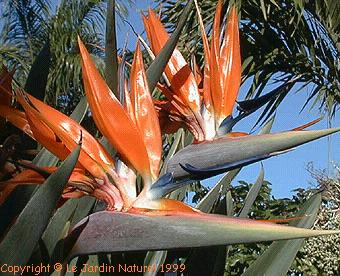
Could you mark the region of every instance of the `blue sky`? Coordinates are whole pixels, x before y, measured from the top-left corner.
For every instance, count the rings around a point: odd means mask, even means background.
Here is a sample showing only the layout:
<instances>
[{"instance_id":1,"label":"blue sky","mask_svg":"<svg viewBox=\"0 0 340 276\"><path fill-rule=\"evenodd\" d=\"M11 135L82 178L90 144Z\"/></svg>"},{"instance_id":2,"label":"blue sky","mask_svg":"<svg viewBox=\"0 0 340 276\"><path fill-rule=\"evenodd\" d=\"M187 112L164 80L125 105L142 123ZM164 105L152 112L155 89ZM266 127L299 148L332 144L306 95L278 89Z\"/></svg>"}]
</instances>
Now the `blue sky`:
<instances>
[{"instance_id":1,"label":"blue sky","mask_svg":"<svg viewBox=\"0 0 340 276\"><path fill-rule=\"evenodd\" d=\"M310 186L310 183L315 183L306 170L306 165L312 161L315 168L326 169L330 167L328 160L340 163L340 134L336 134L328 138L324 138L299 147L291 152L275 157L263 161L265 173L265 179L272 183L273 194L277 197L289 197L293 189ZM310 110L310 106L300 113L301 108L307 99L310 87L306 87L305 89L297 93L293 91L282 103L277 110L276 119L273 128L273 132L288 130L317 118L321 115L317 108ZM143 25L140 18L140 11L147 8L152 5L153 1L149 0L140 0L129 8L129 21L138 33L143 32ZM235 181L243 180L254 183L260 170L260 164L258 163L245 167L238 176ZM125 40L126 34L129 33L128 38L128 46L133 49L135 46L136 40L129 27L121 26L118 32L118 42L121 46ZM249 132L258 117L259 111L237 125L234 130ZM309 129L320 129L328 127L326 117L325 119ZM334 126L340 126L340 118L338 116L330 122ZM204 182L207 185L212 185L220 177L218 176ZM239 100L242 100L246 85L241 88ZM267 92L271 91L269 86Z\"/></svg>"}]
</instances>

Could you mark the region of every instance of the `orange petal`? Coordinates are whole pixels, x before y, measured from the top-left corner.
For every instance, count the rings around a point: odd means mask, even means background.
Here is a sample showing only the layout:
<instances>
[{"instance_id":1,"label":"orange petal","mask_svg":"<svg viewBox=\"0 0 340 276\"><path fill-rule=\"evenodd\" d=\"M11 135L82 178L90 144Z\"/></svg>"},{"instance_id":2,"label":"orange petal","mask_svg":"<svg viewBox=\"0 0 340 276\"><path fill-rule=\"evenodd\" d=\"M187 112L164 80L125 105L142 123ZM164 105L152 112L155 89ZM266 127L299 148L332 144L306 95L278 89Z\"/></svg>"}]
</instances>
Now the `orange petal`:
<instances>
[{"instance_id":1,"label":"orange petal","mask_svg":"<svg viewBox=\"0 0 340 276\"><path fill-rule=\"evenodd\" d=\"M62 197L62 198L67 199L76 198L80 198L88 194L82 191L80 191L72 187L66 187L63 192Z\"/></svg>"},{"instance_id":2,"label":"orange petal","mask_svg":"<svg viewBox=\"0 0 340 276\"><path fill-rule=\"evenodd\" d=\"M241 132L232 132L228 133L222 137L226 137L235 138L240 137L249 136L249 133Z\"/></svg>"},{"instance_id":3,"label":"orange petal","mask_svg":"<svg viewBox=\"0 0 340 276\"><path fill-rule=\"evenodd\" d=\"M158 83L157 86L157 87L162 93L169 101L170 102L174 104L174 106L176 105L180 106L181 113L184 115L191 113L193 112L190 109L177 94L174 93L172 88L162 84Z\"/></svg>"},{"instance_id":4,"label":"orange petal","mask_svg":"<svg viewBox=\"0 0 340 276\"><path fill-rule=\"evenodd\" d=\"M171 103L183 116L182 120L185 121L188 127L195 137L195 140L200 141L204 140L203 119L200 113L201 107L201 99L195 77L185 60L176 47L165 69L165 72L171 85L169 88L161 85L157 86L168 99ZM151 10L149 10L149 17L143 16L145 27L153 52L158 54L169 38L169 36L157 15Z\"/></svg>"},{"instance_id":5,"label":"orange petal","mask_svg":"<svg viewBox=\"0 0 340 276\"><path fill-rule=\"evenodd\" d=\"M161 157L162 145L161 134L158 120L156 110L155 110L152 98L150 94L147 81L139 42L138 42L133 61L130 78L131 92L131 98L133 103L137 127L138 127L144 139L144 143L146 147L150 163L150 168L153 180L157 179L159 173L159 169Z\"/></svg>"},{"instance_id":6,"label":"orange petal","mask_svg":"<svg viewBox=\"0 0 340 276\"><path fill-rule=\"evenodd\" d=\"M106 178L106 172L111 174L115 174L114 167L114 162L107 152L95 138L79 125L75 121L71 121L68 117L64 118L60 118L56 117L53 121L47 116L43 115L39 117L56 133L56 134L68 149L71 151L75 148L81 137L82 137L82 145L81 152L79 158L79 163L95 177L103 179ZM44 114L48 114L48 112L44 111L39 115ZM49 113L53 114L54 112Z\"/></svg>"},{"instance_id":7,"label":"orange petal","mask_svg":"<svg viewBox=\"0 0 340 276\"><path fill-rule=\"evenodd\" d=\"M45 123L62 141L69 151L72 151L80 140L82 134L82 146L79 161L93 176L101 178L105 177L104 170L109 173L114 173L114 161L107 152L97 140L75 121L62 113L42 102L30 95L25 94L39 112L36 112L37 117Z\"/></svg>"},{"instance_id":8,"label":"orange petal","mask_svg":"<svg viewBox=\"0 0 340 276\"><path fill-rule=\"evenodd\" d=\"M148 156L142 137L138 129L112 92L110 90L98 71L83 43L82 43L80 39L78 41L82 59L83 78L85 90L90 107L92 111L92 115L97 126L102 133L118 151L125 162L131 165L143 176L148 175L150 170Z\"/></svg>"},{"instance_id":9,"label":"orange petal","mask_svg":"<svg viewBox=\"0 0 340 276\"><path fill-rule=\"evenodd\" d=\"M196 82L199 88L200 97L202 98L203 96L201 92L204 92L202 91L203 83L203 74L197 63L195 56L193 54L192 59L192 61L193 73L196 80Z\"/></svg>"},{"instance_id":10,"label":"orange petal","mask_svg":"<svg viewBox=\"0 0 340 276\"><path fill-rule=\"evenodd\" d=\"M14 176L14 177L7 181L1 182L0 186L4 185L17 184L41 184L46 179L42 175L35 171L30 169L27 169ZM48 171L52 173L53 171L53 170ZM55 172L56 168L54 168L54 170Z\"/></svg>"},{"instance_id":11,"label":"orange petal","mask_svg":"<svg viewBox=\"0 0 340 276\"><path fill-rule=\"evenodd\" d=\"M132 208L127 211L130 213L135 213L153 215L163 215L181 213L199 213L201 212L179 201L171 199L161 198L163 199L153 200L140 200L142 201L136 203Z\"/></svg>"},{"instance_id":12,"label":"orange petal","mask_svg":"<svg viewBox=\"0 0 340 276\"><path fill-rule=\"evenodd\" d=\"M0 182L0 206L13 190L19 185L42 184L47 179L36 171L31 169L28 169L21 172L8 181ZM94 189L93 184L95 181L85 175L85 171L83 169L75 168L72 173L69 180L68 185L72 185L72 184L76 183L88 186L92 190ZM72 198L77 198L81 196L86 195L87 193L77 190L76 191L74 187L70 186L65 188L64 193L68 195L63 197ZM57 167L43 167L41 169L49 173L54 173L57 169ZM68 193L71 189L73 192L72 194Z\"/></svg>"},{"instance_id":13,"label":"orange petal","mask_svg":"<svg viewBox=\"0 0 340 276\"><path fill-rule=\"evenodd\" d=\"M299 131L304 130L304 129L317 123L320 121L321 121L322 118L318 118L314 120L298 127L292 129L292 131Z\"/></svg>"},{"instance_id":14,"label":"orange petal","mask_svg":"<svg viewBox=\"0 0 340 276\"><path fill-rule=\"evenodd\" d=\"M238 19L237 12L235 6L231 10L228 20L224 37L222 44L221 53L219 63L221 66L221 78L223 82L223 90L221 105L221 112L222 120L228 116L232 114L232 111L237 98L238 93L241 82L241 74L242 68L240 50L239 34L238 23Z\"/></svg>"},{"instance_id":15,"label":"orange petal","mask_svg":"<svg viewBox=\"0 0 340 276\"><path fill-rule=\"evenodd\" d=\"M69 183L80 183L84 185L88 186L92 188L94 188L95 182L93 179L85 175L85 171L81 169L77 168L75 168L72 173L69 179Z\"/></svg>"},{"instance_id":16,"label":"orange petal","mask_svg":"<svg viewBox=\"0 0 340 276\"><path fill-rule=\"evenodd\" d=\"M211 45L210 62L210 88L214 112L215 112L218 119L221 117L222 108L221 105L223 97L223 82L221 72L220 63L219 65L220 59L220 29L221 11L222 5L220 0L219 0L216 9L215 13L215 17L213 25Z\"/></svg>"},{"instance_id":17,"label":"orange petal","mask_svg":"<svg viewBox=\"0 0 340 276\"><path fill-rule=\"evenodd\" d=\"M58 138L48 125L46 125L40 118L38 113L36 109L35 109L26 102L22 93L18 91L17 99L20 104L24 108L27 120L29 124L35 140L39 142L43 146L59 158L59 159L64 160L71 152L60 142Z\"/></svg>"},{"instance_id":18,"label":"orange petal","mask_svg":"<svg viewBox=\"0 0 340 276\"><path fill-rule=\"evenodd\" d=\"M220 26L221 18L222 6L222 2L223 1L219 0L216 7L215 14L214 23L213 21L212 39L211 43L212 45L211 49L215 48L217 57L219 57L220 53L219 48L220 50ZM212 53L211 54L212 56Z\"/></svg>"},{"instance_id":19,"label":"orange petal","mask_svg":"<svg viewBox=\"0 0 340 276\"><path fill-rule=\"evenodd\" d=\"M276 219L260 220L256 220L258 221L266 223L288 223L292 221L300 220L304 218L309 215L305 215L303 216L287 218Z\"/></svg>"},{"instance_id":20,"label":"orange petal","mask_svg":"<svg viewBox=\"0 0 340 276\"><path fill-rule=\"evenodd\" d=\"M0 182L0 205L2 205L6 199L15 188L19 185L40 184L42 184L45 180L45 178L34 170L25 170L15 176L11 179L7 181Z\"/></svg>"},{"instance_id":21,"label":"orange petal","mask_svg":"<svg viewBox=\"0 0 340 276\"><path fill-rule=\"evenodd\" d=\"M125 106L124 106L126 111L130 118L135 124L136 122L135 114L134 112L134 108L131 101L130 94L128 90L128 85L126 81L125 83L125 90L124 88L125 96Z\"/></svg>"},{"instance_id":22,"label":"orange petal","mask_svg":"<svg viewBox=\"0 0 340 276\"><path fill-rule=\"evenodd\" d=\"M173 107L170 102L166 101L154 101L154 103L157 113L159 121L161 131L164 133L170 134L174 133L180 128L184 125L184 122L181 117L182 117L181 114L178 114L177 110L173 108ZM170 119L172 109L174 111L172 116L173 120ZM177 122L176 120L177 117Z\"/></svg>"},{"instance_id":23,"label":"orange petal","mask_svg":"<svg viewBox=\"0 0 340 276\"><path fill-rule=\"evenodd\" d=\"M193 112L198 113L201 105L200 100L197 84L194 76L189 66L182 55L176 47L171 57L165 70L166 75L168 78L174 91L182 100ZM159 18L152 10L149 10L149 17L143 17L144 23L148 38L151 44L151 48L156 55L160 52L169 38L169 36Z\"/></svg>"},{"instance_id":24,"label":"orange petal","mask_svg":"<svg viewBox=\"0 0 340 276\"><path fill-rule=\"evenodd\" d=\"M26 118L26 117L25 113L14 108L8 107L10 106L0 105L0 116L4 118L8 121L12 123L13 125L21 130L32 138L35 139L32 132L29 124Z\"/></svg>"}]
</instances>

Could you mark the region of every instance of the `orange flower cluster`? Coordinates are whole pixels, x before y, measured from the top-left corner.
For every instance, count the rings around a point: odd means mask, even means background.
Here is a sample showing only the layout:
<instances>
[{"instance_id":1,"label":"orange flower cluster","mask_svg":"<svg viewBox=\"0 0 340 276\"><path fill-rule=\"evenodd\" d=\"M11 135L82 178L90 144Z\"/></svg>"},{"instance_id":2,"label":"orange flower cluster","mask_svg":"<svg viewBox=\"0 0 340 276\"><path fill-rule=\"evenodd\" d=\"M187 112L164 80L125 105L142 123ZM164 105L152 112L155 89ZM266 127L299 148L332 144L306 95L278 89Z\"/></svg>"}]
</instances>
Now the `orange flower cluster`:
<instances>
[{"instance_id":1,"label":"orange flower cluster","mask_svg":"<svg viewBox=\"0 0 340 276\"><path fill-rule=\"evenodd\" d=\"M95 122L98 128L118 152L121 160L118 165L101 143L77 122L22 90L12 91L12 73L4 69L0 76L0 115L42 145L60 159L64 160L81 140L82 146L78 162L64 191L63 197L67 198L91 195L106 202L109 210L133 212L143 212L152 210L158 212L197 212L194 209L178 201L156 197L152 191L152 187L159 179L159 173L162 154L161 128L164 132L173 132L183 125L193 133L196 143L215 139L221 123L232 114L241 81L241 64L237 10L232 7L224 29L224 35L221 35L221 1L218 1L210 48L201 17L200 24L204 46L205 62L204 73L195 65L192 71L179 50L175 49L165 69L165 74L168 85L158 83L158 87L164 94L167 101L153 101L149 90L139 42L136 49L130 75L130 85L125 85L125 98L123 106L109 88L100 74L80 38L79 47L82 61L83 79L86 96ZM46 177L41 171L49 174L55 171L57 167L36 168L27 169L13 175L11 179L0 183L0 203L1 205L15 186L29 183L42 184ZM155 13L150 10L148 16L142 16L153 53L159 54L169 37L164 27ZM143 178L143 190L137 195L136 186L136 177L138 173ZM235 137L247 135L246 133L228 133L227 137ZM14 98L17 107L11 105Z\"/></svg>"}]
</instances>

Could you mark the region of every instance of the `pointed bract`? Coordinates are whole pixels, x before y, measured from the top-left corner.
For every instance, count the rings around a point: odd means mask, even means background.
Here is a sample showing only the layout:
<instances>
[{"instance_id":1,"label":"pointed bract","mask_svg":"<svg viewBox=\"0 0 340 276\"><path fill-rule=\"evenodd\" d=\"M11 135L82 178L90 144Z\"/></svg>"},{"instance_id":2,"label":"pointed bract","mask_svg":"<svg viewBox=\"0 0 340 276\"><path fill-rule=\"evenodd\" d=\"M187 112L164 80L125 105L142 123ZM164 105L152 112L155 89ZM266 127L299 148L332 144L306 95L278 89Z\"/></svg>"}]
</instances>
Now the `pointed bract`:
<instances>
[{"instance_id":1,"label":"pointed bract","mask_svg":"<svg viewBox=\"0 0 340 276\"><path fill-rule=\"evenodd\" d=\"M176 47L171 57L165 70L166 75L170 82L173 90L176 94L181 100L181 102L188 106L194 113L199 112L200 108L200 99L198 89L195 78L188 65L184 58ZM143 16L144 23L148 38L151 44L151 48L155 54L159 54L160 51L163 47L169 38L169 36L159 18L155 13L155 12L149 9L148 17Z\"/></svg>"},{"instance_id":2,"label":"pointed bract","mask_svg":"<svg viewBox=\"0 0 340 276\"><path fill-rule=\"evenodd\" d=\"M114 161L107 152L96 139L75 121L62 113L40 101L29 94L24 94L26 96L36 109L36 116L50 128L58 137L63 143L69 151L73 150L82 137L82 146L79 158L80 164L90 172L94 177L105 178L105 171L109 173L114 173ZM23 97L22 103L26 101ZM30 104L28 102L26 106Z\"/></svg>"},{"instance_id":3,"label":"pointed bract","mask_svg":"<svg viewBox=\"0 0 340 276\"><path fill-rule=\"evenodd\" d=\"M210 88L214 113L218 120L220 120L222 113L222 106L221 108L223 97L223 82L220 65L220 31L221 11L222 5L220 0L219 0L216 8L214 21L213 26L211 43L210 64Z\"/></svg>"},{"instance_id":4,"label":"pointed bract","mask_svg":"<svg viewBox=\"0 0 340 276\"><path fill-rule=\"evenodd\" d=\"M137 47L135 52L134 59L131 70L131 85L131 99L133 103L134 111L136 120L136 124L143 137L143 139L148 155L150 164L150 168L153 180L157 179L158 176L160 163L162 146L162 142L158 119L148 87L142 56L139 43L137 43Z\"/></svg>"},{"instance_id":5,"label":"pointed bract","mask_svg":"<svg viewBox=\"0 0 340 276\"><path fill-rule=\"evenodd\" d=\"M35 109L25 100L23 92L18 91L16 97L18 101L24 109L27 120L29 124L35 140L37 141L60 159L64 160L70 152L61 142L50 127L45 124L39 117L38 111Z\"/></svg>"},{"instance_id":6,"label":"pointed bract","mask_svg":"<svg viewBox=\"0 0 340 276\"><path fill-rule=\"evenodd\" d=\"M221 115L223 116L222 120L223 119L232 114L232 111L236 101L240 85L241 85L241 74L242 68L240 52L239 32L238 27L238 19L237 12L235 6L231 9L226 28L224 38L222 44L220 57L221 73L221 77L223 81L223 85L222 89L223 93L223 97L221 103Z\"/></svg>"},{"instance_id":7,"label":"pointed bract","mask_svg":"<svg viewBox=\"0 0 340 276\"><path fill-rule=\"evenodd\" d=\"M82 60L83 78L86 95L91 109L94 120L98 128L101 132L117 150L123 160L134 167L144 177L149 174L150 169L147 151L140 132L125 111L117 99L109 88L96 68L89 54L81 40L79 38L78 42L81 54Z\"/></svg>"},{"instance_id":8,"label":"pointed bract","mask_svg":"<svg viewBox=\"0 0 340 276\"><path fill-rule=\"evenodd\" d=\"M322 118L318 118L314 120L300 126L292 129L292 131L299 131L304 130L304 129L309 127L321 121Z\"/></svg>"}]
</instances>

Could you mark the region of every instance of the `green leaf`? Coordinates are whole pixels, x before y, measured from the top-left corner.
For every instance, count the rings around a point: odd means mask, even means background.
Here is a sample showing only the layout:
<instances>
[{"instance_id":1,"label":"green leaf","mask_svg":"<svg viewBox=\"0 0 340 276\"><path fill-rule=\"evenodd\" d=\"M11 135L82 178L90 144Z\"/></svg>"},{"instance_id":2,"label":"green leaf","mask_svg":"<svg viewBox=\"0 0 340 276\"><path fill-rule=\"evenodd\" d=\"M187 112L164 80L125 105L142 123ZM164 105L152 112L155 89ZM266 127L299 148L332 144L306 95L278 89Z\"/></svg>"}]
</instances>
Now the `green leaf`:
<instances>
[{"instance_id":1,"label":"green leaf","mask_svg":"<svg viewBox=\"0 0 340 276\"><path fill-rule=\"evenodd\" d=\"M223 275L225 265L226 255L226 246L210 246L212 247L198 248L191 251L185 263L186 267L185 271L187 275L208 275L212 276L219 275Z\"/></svg>"},{"instance_id":2,"label":"green leaf","mask_svg":"<svg viewBox=\"0 0 340 276\"><path fill-rule=\"evenodd\" d=\"M234 244L259 242L277 240L303 238L322 235L335 234L340 234L340 230L336 231L313 230L284 226L271 223L267 223L246 219L232 218L221 215L201 214L184 214L180 215L176 214L167 216L149 216L117 212L104 211L90 215L88 224L80 236L72 250L70 256L74 257L79 255L114 252L125 252L151 250L161 250Z\"/></svg>"},{"instance_id":3,"label":"green leaf","mask_svg":"<svg viewBox=\"0 0 340 276\"><path fill-rule=\"evenodd\" d=\"M24 87L24 90L40 100L44 101L45 93L49 71L51 55L50 50L50 44L48 40L36 58L33 63Z\"/></svg>"},{"instance_id":4,"label":"green leaf","mask_svg":"<svg viewBox=\"0 0 340 276\"><path fill-rule=\"evenodd\" d=\"M23 265L27 262L47 225L58 201L77 161L80 151L80 144L77 147L63 163L59 169L49 177L47 179L44 184L40 186L36 193L35 193L19 216L15 223L11 228L0 244L0 258L1 262L10 265Z\"/></svg>"},{"instance_id":5,"label":"green leaf","mask_svg":"<svg viewBox=\"0 0 340 276\"><path fill-rule=\"evenodd\" d=\"M242 218L246 218L257 197L262 186L264 179L264 171L262 163L261 165L261 169L258 177L255 183L250 189L245 199L244 204L238 216L238 217Z\"/></svg>"},{"instance_id":6,"label":"green leaf","mask_svg":"<svg viewBox=\"0 0 340 276\"><path fill-rule=\"evenodd\" d=\"M242 169L236 169L234 170L229 172L224 175L209 191L204 197L197 205L196 208L201 211L206 213L210 213L213 207L216 203L221 195L225 194L232 181L240 171Z\"/></svg>"},{"instance_id":7,"label":"green leaf","mask_svg":"<svg viewBox=\"0 0 340 276\"><path fill-rule=\"evenodd\" d=\"M80 123L82 122L87 112L89 106L87 100L86 96L83 96L80 100L79 102L69 117L76 121Z\"/></svg>"},{"instance_id":8,"label":"green leaf","mask_svg":"<svg viewBox=\"0 0 340 276\"><path fill-rule=\"evenodd\" d=\"M32 65L27 79L24 88L27 92L39 99L43 101L44 100L45 92L50 65L50 45L48 40L38 55L35 59ZM4 205L0 209L0 216L3 218L0 224L0 234L8 227L14 217L18 215L30 198L35 189L35 186L28 185L26 186L17 187L15 190L6 201ZM38 154L35 159L40 159L42 154Z\"/></svg>"},{"instance_id":9,"label":"green leaf","mask_svg":"<svg viewBox=\"0 0 340 276\"><path fill-rule=\"evenodd\" d=\"M115 0L108 0L107 6L106 29L105 55L105 72L106 82L111 90L116 96L119 100L118 83L118 78L117 76L118 68L116 35L115 12Z\"/></svg>"},{"instance_id":10,"label":"green leaf","mask_svg":"<svg viewBox=\"0 0 340 276\"><path fill-rule=\"evenodd\" d=\"M60 239L64 238L63 232L65 226L69 221L69 227L71 228L82 219L90 213L93 207L96 200L94 197L86 196L79 199L70 199L61 207L55 213L43 234L42 239L45 247L48 252L48 256L52 256L52 254L55 249L55 247Z\"/></svg>"},{"instance_id":11,"label":"green leaf","mask_svg":"<svg viewBox=\"0 0 340 276\"><path fill-rule=\"evenodd\" d=\"M177 26L175 30L160 52L152 62L146 72L148 81L149 89L151 93L156 86L156 85L160 78L173 52L180 37L181 32L185 24L191 10L193 6L193 0L190 0L184 9L180 17L179 18Z\"/></svg>"},{"instance_id":12,"label":"green leaf","mask_svg":"<svg viewBox=\"0 0 340 276\"><path fill-rule=\"evenodd\" d=\"M267 21L267 17L266 8L264 2L264 0L260 0L261 7L262 11L265 21Z\"/></svg>"},{"instance_id":13,"label":"green leaf","mask_svg":"<svg viewBox=\"0 0 340 276\"><path fill-rule=\"evenodd\" d=\"M162 264L164 264L165 261L167 256L167 251L149 251L146 256L144 260L144 266L149 267L153 266L157 268L159 268L155 271L146 272L142 275L145 276L156 276Z\"/></svg>"},{"instance_id":14,"label":"green leaf","mask_svg":"<svg viewBox=\"0 0 340 276\"><path fill-rule=\"evenodd\" d=\"M53 166L57 165L59 159L53 154L49 151L46 149L44 148L39 151L39 152L35 157L32 162L34 164L37 166L41 167L42 166Z\"/></svg>"},{"instance_id":15,"label":"green leaf","mask_svg":"<svg viewBox=\"0 0 340 276\"><path fill-rule=\"evenodd\" d=\"M245 276L250 275L285 275L289 269L297 253L301 247L305 239L296 239L298 240L277 241L272 243L266 251L254 262L250 266L243 275ZM321 193L319 192L308 199L304 204L302 208L296 215L297 217L306 216L300 220L295 221L291 221L290 225L303 228L311 228L313 225L317 215L319 208L321 204Z\"/></svg>"},{"instance_id":16,"label":"green leaf","mask_svg":"<svg viewBox=\"0 0 340 276\"><path fill-rule=\"evenodd\" d=\"M69 253L78 239L80 235L87 225L88 223L88 218L87 220L83 220L82 223L78 224L66 237L58 241L56 245L52 254L50 264L60 263L64 263L67 258Z\"/></svg>"},{"instance_id":17,"label":"green leaf","mask_svg":"<svg viewBox=\"0 0 340 276\"><path fill-rule=\"evenodd\" d=\"M180 143L184 135L184 131L185 130L181 129L175 134L174 135L174 141L173 141L166 157L162 165L160 175L163 175L164 173L168 162L173 156L180 148Z\"/></svg>"},{"instance_id":18,"label":"green leaf","mask_svg":"<svg viewBox=\"0 0 340 276\"><path fill-rule=\"evenodd\" d=\"M74 199L77 200L77 207L71 221L70 222L70 227L72 228L81 220L85 217L92 211L94 207L97 199L91 196L86 196L79 199Z\"/></svg>"},{"instance_id":19,"label":"green leaf","mask_svg":"<svg viewBox=\"0 0 340 276\"><path fill-rule=\"evenodd\" d=\"M269 119L267 123L266 121L266 123L260 131L259 134L269 134L271 131L273 124L275 120L275 114L270 120Z\"/></svg>"},{"instance_id":20,"label":"green leaf","mask_svg":"<svg viewBox=\"0 0 340 276\"><path fill-rule=\"evenodd\" d=\"M214 246L203 248L197 248L190 250L190 254L187 259L185 263L187 267L186 272L187 270L188 275L223 275L225 264L227 251L226 246L222 245L223 246ZM230 183L232 180L241 169L236 170L228 173L222 177L219 181L213 188L219 187L218 193L214 192L206 195L206 197L202 199L200 203L205 201L210 198L213 199L209 208L205 209L207 207L206 204L201 205L200 210L205 212L208 211L215 214L227 215L227 210L229 206L227 207L227 197L230 191L226 194L226 190L230 187ZM224 185L219 185L220 182L224 182ZM230 201L228 203L230 206Z\"/></svg>"},{"instance_id":21,"label":"green leaf","mask_svg":"<svg viewBox=\"0 0 340 276\"><path fill-rule=\"evenodd\" d=\"M9 196L6 200L0 207L0 237L5 233L10 226L12 222L19 214L23 209L29 200L36 187L33 185L23 185L16 188Z\"/></svg>"},{"instance_id":22,"label":"green leaf","mask_svg":"<svg viewBox=\"0 0 340 276\"><path fill-rule=\"evenodd\" d=\"M232 196L230 191L228 191L226 195L226 199L225 197L226 203L226 215L231 217L232 216L234 215L234 205Z\"/></svg>"},{"instance_id":23,"label":"green leaf","mask_svg":"<svg viewBox=\"0 0 340 276\"><path fill-rule=\"evenodd\" d=\"M203 176L218 172L226 171L230 168L235 168L261 160L284 152L297 146L340 131L340 127L330 129L307 131L290 131L272 134L254 135L236 138L223 138L199 144L193 144L186 147L178 152L169 160L167 168L168 173L173 172L176 181L192 177L193 173L204 173ZM187 164L195 168L192 174L182 168Z\"/></svg>"},{"instance_id":24,"label":"green leaf","mask_svg":"<svg viewBox=\"0 0 340 276\"><path fill-rule=\"evenodd\" d=\"M63 238L61 235L66 224L74 213L77 206L77 201L74 199L70 199L60 208L58 209L48 225L42 236L42 239L48 252L49 256L51 256L56 245L59 239Z\"/></svg>"}]
</instances>

